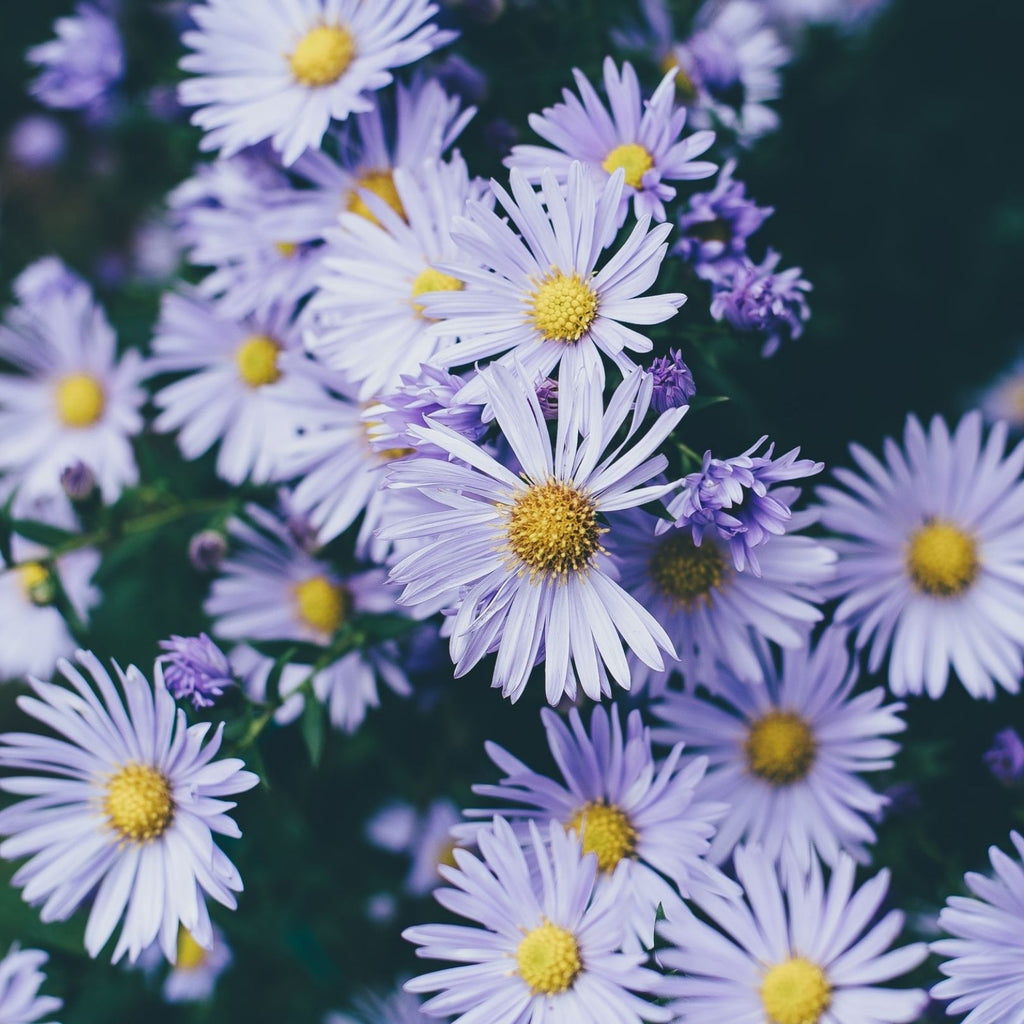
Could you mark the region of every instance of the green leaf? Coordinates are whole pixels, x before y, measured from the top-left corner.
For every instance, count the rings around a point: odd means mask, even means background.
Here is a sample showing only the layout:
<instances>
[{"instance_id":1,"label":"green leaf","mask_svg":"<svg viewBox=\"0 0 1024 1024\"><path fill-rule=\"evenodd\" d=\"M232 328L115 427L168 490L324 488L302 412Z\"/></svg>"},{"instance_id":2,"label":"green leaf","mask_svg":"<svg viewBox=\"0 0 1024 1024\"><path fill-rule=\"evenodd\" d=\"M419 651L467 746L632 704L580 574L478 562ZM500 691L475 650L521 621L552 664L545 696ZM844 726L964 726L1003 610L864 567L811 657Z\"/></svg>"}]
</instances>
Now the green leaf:
<instances>
[{"instance_id":1,"label":"green leaf","mask_svg":"<svg viewBox=\"0 0 1024 1024\"><path fill-rule=\"evenodd\" d=\"M301 733L313 766L318 767L322 756L324 745L326 729L326 719L324 707L316 697L307 691L301 722Z\"/></svg>"},{"instance_id":2,"label":"green leaf","mask_svg":"<svg viewBox=\"0 0 1024 1024\"><path fill-rule=\"evenodd\" d=\"M691 410L695 411L730 400L729 396L725 395L695 395L689 402Z\"/></svg>"},{"instance_id":3,"label":"green leaf","mask_svg":"<svg viewBox=\"0 0 1024 1024\"><path fill-rule=\"evenodd\" d=\"M48 524L32 520L16 519L11 524L12 531L30 541L49 547L56 547L76 538L80 535L72 531L65 530Z\"/></svg>"}]
</instances>

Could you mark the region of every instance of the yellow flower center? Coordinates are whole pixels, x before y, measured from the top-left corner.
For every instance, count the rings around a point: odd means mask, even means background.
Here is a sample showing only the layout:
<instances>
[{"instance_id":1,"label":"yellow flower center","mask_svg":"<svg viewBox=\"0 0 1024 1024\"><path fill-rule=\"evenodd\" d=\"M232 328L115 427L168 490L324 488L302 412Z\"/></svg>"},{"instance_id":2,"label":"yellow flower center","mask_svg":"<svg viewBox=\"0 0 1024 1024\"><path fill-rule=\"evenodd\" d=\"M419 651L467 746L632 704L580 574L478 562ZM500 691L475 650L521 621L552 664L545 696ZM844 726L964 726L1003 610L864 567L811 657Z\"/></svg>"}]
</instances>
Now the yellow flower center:
<instances>
[{"instance_id":1,"label":"yellow flower center","mask_svg":"<svg viewBox=\"0 0 1024 1024\"><path fill-rule=\"evenodd\" d=\"M662 58L661 67L663 74L666 74L675 67L676 73L675 85L677 97L682 102L691 101L697 98L698 91L694 82L690 75L679 66L675 55L671 51Z\"/></svg>"},{"instance_id":2,"label":"yellow flower center","mask_svg":"<svg viewBox=\"0 0 1024 1024\"><path fill-rule=\"evenodd\" d=\"M37 562L31 562L20 567L17 571L19 580L23 593L34 605L43 606L51 604L56 596L54 582L51 574L45 566Z\"/></svg>"},{"instance_id":3,"label":"yellow flower center","mask_svg":"<svg viewBox=\"0 0 1024 1024\"><path fill-rule=\"evenodd\" d=\"M436 855L436 862L438 867L443 866L456 868L458 866L454 856L455 849L459 848L457 842L452 839L447 839L439 848Z\"/></svg>"},{"instance_id":4,"label":"yellow flower center","mask_svg":"<svg viewBox=\"0 0 1024 1024\"><path fill-rule=\"evenodd\" d=\"M289 260L293 258L297 253L299 249L298 243L292 242L275 242L274 248L282 258Z\"/></svg>"},{"instance_id":5,"label":"yellow flower center","mask_svg":"<svg viewBox=\"0 0 1024 1024\"><path fill-rule=\"evenodd\" d=\"M643 176L653 165L653 157L644 147L634 143L626 143L618 146L609 152L602 164L603 169L611 175L621 167L625 172L625 183L636 189L641 188Z\"/></svg>"},{"instance_id":6,"label":"yellow flower center","mask_svg":"<svg viewBox=\"0 0 1024 1024\"><path fill-rule=\"evenodd\" d=\"M527 933L518 946L516 955L518 972L534 994L556 995L568 990L582 969L582 963L577 942L572 933L548 921Z\"/></svg>"},{"instance_id":7,"label":"yellow flower center","mask_svg":"<svg viewBox=\"0 0 1024 1024\"><path fill-rule=\"evenodd\" d=\"M530 308L529 319L546 340L569 343L578 341L588 330L596 317L599 303L598 295L575 271L570 277L557 270L541 280L539 286L529 294L527 301Z\"/></svg>"},{"instance_id":8,"label":"yellow flower center","mask_svg":"<svg viewBox=\"0 0 1024 1024\"><path fill-rule=\"evenodd\" d=\"M302 622L313 629L329 635L333 634L346 618L351 609L351 597L346 589L323 576L314 576L296 585L293 590L298 615Z\"/></svg>"},{"instance_id":9,"label":"yellow flower center","mask_svg":"<svg viewBox=\"0 0 1024 1024\"><path fill-rule=\"evenodd\" d=\"M361 197L358 189L363 189L372 193L380 198L403 220L407 219L403 204L396 188L391 169L373 170L365 172L358 178L354 187L348 194L346 207L350 212L357 213L380 227L380 222Z\"/></svg>"},{"instance_id":10,"label":"yellow flower center","mask_svg":"<svg viewBox=\"0 0 1024 1024\"><path fill-rule=\"evenodd\" d=\"M175 969L187 971L195 970L204 965L209 952L199 945L188 930L179 925L176 954Z\"/></svg>"},{"instance_id":11,"label":"yellow flower center","mask_svg":"<svg viewBox=\"0 0 1024 1024\"><path fill-rule=\"evenodd\" d=\"M58 383L56 391L56 401L59 418L66 427L81 428L91 426L100 419L104 411L106 400L104 391L99 381L92 375L85 373L74 373L63 377Z\"/></svg>"},{"instance_id":12,"label":"yellow flower center","mask_svg":"<svg viewBox=\"0 0 1024 1024\"><path fill-rule=\"evenodd\" d=\"M817 745L811 729L805 720L793 712L773 710L751 724L744 746L748 767L752 773L777 786L788 785L804 778L814 763Z\"/></svg>"},{"instance_id":13,"label":"yellow flower center","mask_svg":"<svg viewBox=\"0 0 1024 1024\"><path fill-rule=\"evenodd\" d=\"M600 802L587 802L576 811L566 827L574 830L581 836L583 853L596 853L600 871L611 872L623 858L632 856L635 851L637 833L628 816L618 807Z\"/></svg>"},{"instance_id":14,"label":"yellow flower center","mask_svg":"<svg viewBox=\"0 0 1024 1024\"><path fill-rule=\"evenodd\" d=\"M458 291L464 289L464 283L460 280L428 266L413 281L411 293L413 300L424 293L442 291ZM413 307L419 316L424 317L424 306L413 301Z\"/></svg>"},{"instance_id":15,"label":"yellow flower center","mask_svg":"<svg viewBox=\"0 0 1024 1024\"><path fill-rule=\"evenodd\" d=\"M281 373L278 367L278 359L280 347L275 340L265 335L259 334L248 337L235 351L235 360L239 375L243 382L253 389L274 383L280 379Z\"/></svg>"},{"instance_id":16,"label":"yellow flower center","mask_svg":"<svg viewBox=\"0 0 1024 1024\"><path fill-rule=\"evenodd\" d=\"M710 603L713 590L722 588L728 578L729 568L718 545L706 536L699 547L695 545L688 529L678 529L667 535L656 548L649 561L650 578L658 591L672 602L674 608L684 608L689 612L702 603Z\"/></svg>"},{"instance_id":17,"label":"yellow flower center","mask_svg":"<svg viewBox=\"0 0 1024 1024\"><path fill-rule=\"evenodd\" d=\"M330 85L337 81L348 68L356 54L355 39L345 27L320 25L310 30L300 41L288 58L290 68L296 81L309 88L317 88Z\"/></svg>"},{"instance_id":18,"label":"yellow flower center","mask_svg":"<svg viewBox=\"0 0 1024 1024\"><path fill-rule=\"evenodd\" d=\"M112 828L126 841L142 844L158 838L165 832L173 819L174 807L169 781L162 773L150 766L129 762L113 775L108 782L103 806Z\"/></svg>"},{"instance_id":19,"label":"yellow flower center","mask_svg":"<svg viewBox=\"0 0 1024 1024\"><path fill-rule=\"evenodd\" d=\"M793 957L770 968L765 974L760 991L763 1007L772 1024L817 1024L831 1002L831 986L821 968L802 957Z\"/></svg>"},{"instance_id":20,"label":"yellow flower center","mask_svg":"<svg viewBox=\"0 0 1024 1024\"><path fill-rule=\"evenodd\" d=\"M970 535L952 524L938 520L931 520L912 535L906 554L906 567L912 581L919 591L935 596L950 597L959 595L975 583L980 567L976 543Z\"/></svg>"},{"instance_id":21,"label":"yellow flower center","mask_svg":"<svg viewBox=\"0 0 1024 1024\"><path fill-rule=\"evenodd\" d=\"M596 509L591 499L571 485L553 480L544 484L531 486L511 507L508 513L507 539L509 548L530 570L531 578L537 574L561 577L580 572L588 567L593 556L600 549L599 538L606 531L598 525Z\"/></svg>"}]
</instances>

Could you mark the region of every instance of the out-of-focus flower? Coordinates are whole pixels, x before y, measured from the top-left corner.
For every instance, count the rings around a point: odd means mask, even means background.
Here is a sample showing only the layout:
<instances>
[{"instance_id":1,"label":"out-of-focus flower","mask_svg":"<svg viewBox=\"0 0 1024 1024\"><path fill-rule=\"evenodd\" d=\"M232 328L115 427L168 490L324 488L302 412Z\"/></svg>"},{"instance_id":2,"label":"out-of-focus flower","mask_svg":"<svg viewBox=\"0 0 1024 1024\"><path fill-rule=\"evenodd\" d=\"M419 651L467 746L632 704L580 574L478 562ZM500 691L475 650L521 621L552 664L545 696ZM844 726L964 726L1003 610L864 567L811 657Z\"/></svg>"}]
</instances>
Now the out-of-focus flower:
<instances>
[{"instance_id":1,"label":"out-of-focus flower","mask_svg":"<svg viewBox=\"0 0 1024 1024\"><path fill-rule=\"evenodd\" d=\"M995 735L992 746L984 755L984 760L992 774L999 782L1009 786L1024 783L1024 741L1014 728L1005 728Z\"/></svg>"},{"instance_id":2,"label":"out-of-focus flower","mask_svg":"<svg viewBox=\"0 0 1024 1024\"><path fill-rule=\"evenodd\" d=\"M204 632L194 637L173 636L160 642L160 647L167 652L156 659L155 668L157 685L164 685L176 699L189 699L196 709L212 707L228 687L236 684L227 657Z\"/></svg>"},{"instance_id":3,"label":"out-of-focus flower","mask_svg":"<svg viewBox=\"0 0 1024 1024\"><path fill-rule=\"evenodd\" d=\"M47 962L49 956L45 952L33 949L21 950L16 944L0 962L0 1020L14 1024L31 1024L60 1009L63 1004L61 999L50 996L39 996L39 988L47 978L40 968Z\"/></svg>"},{"instance_id":4,"label":"out-of-focus flower","mask_svg":"<svg viewBox=\"0 0 1024 1024\"><path fill-rule=\"evenodd\" d=\"M219 567L227 551L227 540L223 533L217 530L207 529L199 532L192 536L189 543L188 552L189 560L194 569L200 572L208 573L216 571Z\"/></svg>"},{"instance_id":5,"label":"out-of-focus flower","mask_svg":"<svg viewBox=\"0 0 1024 1024\"><path fill-rule=\"evenodd\" d=\"M67 139L66 132L58 120L51 116L40 114L32 114L22 118L14 124L7 138L7 153L12 162L30 170L36 170L52 166L58 162L65 152Z\"/></svg>"},{"instance_id":6,"label":"out-of-focus flower","mask_svg":"<svg viewBox=\"0 0 1024 1024\"><path fill-rule=\"evenodd\" d=\"M435 890L444 880L438 869L442 866L455 866L453 851L457 843L451 830L462 820L458 810L450 800L438 799L431 802L423 813L419 814L409 805L389 805L376 814L367 824L367 837L377 846L392 852L409 854L412 862L409 874L404 883L405 890L413 896L422 896Z\"/></svg>"},{"instance_id":7,"label":"out-of-focus flower","mask_svg":"<svg viewBox=\"0 0 1024 1024\"><path fill-rule=\"evenodd\" d=\"M436 1019L421 1012L421 1001L410 993L399 991L385 998L372 995L367 995L357 999L351 1013L329 1013L323 1024L427 1024Z\"/></svg>"},{"instance_id":8,"label":"out-of-focus flower","mask_svg":"<svg viewBox=\"0 0 1024 1024\"><path fill-rule=\"evenodd\" d=\"M92 496L96 488L96 482L95 477L88 465L78 459L68 465L61 471L60 478L61 488L72 502L83 502Z\"/></svg>"},{"instance_id":9,"label":"out-of-focus flower","mask_svg":"<svg viewBox=\"0 0 1024 1024\"><path fill-rule=\"evenodd\" d=\"M213 924L212 933L212 945L207 949L198 944L186 929L179 926L175 962L164 979L161 989L163 1000L168 1003L199 1002L207 1000L212 995L219 977L232 962L232 952L221 929ZM153 944L141 954L137 962L140 967L148 972L157 971L165 961L158 944Z\"/></svg>"},{"instance_id":10,"label":"out-of-focus flower","mask_svg":"<svg viewBox=\"0 0 1024 1024\"><path fill-rule=\"evenodd\" d=\"M1016 431L1024 430L1024 359L1018 359L985 390L978 399L977 404L988 422L1004 420Z\"/></svg>"}]
</instances>

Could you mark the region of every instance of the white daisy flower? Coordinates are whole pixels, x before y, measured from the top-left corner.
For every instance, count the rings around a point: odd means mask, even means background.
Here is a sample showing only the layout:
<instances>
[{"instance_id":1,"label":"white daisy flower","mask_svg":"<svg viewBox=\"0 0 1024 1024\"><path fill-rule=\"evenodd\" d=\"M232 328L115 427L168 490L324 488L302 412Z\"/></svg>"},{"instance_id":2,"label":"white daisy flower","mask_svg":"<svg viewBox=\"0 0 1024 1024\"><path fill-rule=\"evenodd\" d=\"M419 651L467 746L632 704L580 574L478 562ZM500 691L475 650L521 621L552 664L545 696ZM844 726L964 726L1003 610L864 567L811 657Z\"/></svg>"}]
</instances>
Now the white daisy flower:
<instances>
[{"instance_id":1,"label":"white daisy flower","mask_svg":"<svg viewBox=\"0 0 1024 1024\"><path fill-rule=\"evenodd\" d=\"M207 949L214 939L203 893L234 910L242 884L236 868L213 841L213 833L235 837L241 835L229 812L235 805L222 799L253 787L259 780L236 759L213 760L221 741L222 726L204 746L210 724L187 725L185 716L165 689L155 690L133 665L124 673L116 666L123 697L94 654L80 650L75 658L91 677L91 683L67 660L57 666L74 689L32 680L35 695L18 698L20 708L59 734L60 738L30 733L8 733L0 737L0 766L28 772L0 780L1 789L25 798L0 812L1 856L7 859L31 858L12 876L27 902L41 905L42 921L65 920L92 894L84 946L94 958L124 918L112 960L127 954L132 961L157 939L168 961L175 962L179 924Z\"/></svg>"},{"instance_id":2,"label":"white daisy flower","mask_svg":"<svg viewBox=\"0 0 1024 1024\"><path fill-rule=\"evenodd\" d=\"M843 855L835 865L826 890L817 860L807 876L794 873L782 886L770 862L756 846L736 849L736 873L746 892L746 902L725 899L712 893L696 893L693 900L711 923L698 919L664 923L660 931L673 946L659 951L659 959L671 973L662 982L677 1024L719 1024L723 1021L763 1024L902 1024L915 1020L928 1001L923 990L882 987L879 983L896 978L918 966L927 956L926 944L918 943L885 952L902 929L904 914L892 909L865 933L885 900L890 874L884 870L854 892L854 861Z\"/></svg>"},{"instance_id":3,"label":"white daisy flower","mask_svg":"<svg viewBox=\"0 0 1024 1024\"><path fill-rule=\"evenodd\" d=\"M191 120L206 132L200 148L221 150L225 157L269 137L285 165L291 165L307 147L318 148L331 119L344 120L352 113L372 109L373 93L392 82L391 69L412 63L454 38L430 22L438 7L428 0L394 0L384 5L355 0L294 0L285 7L272 0L251 0L241 7L236 0L208 0L189 9L198 29L184 33L182 42L195 52L181 59L180 67L199 76L185 81L178 87L181 104L200 107Z\"/></svg>"},{"instance_id":4,"label":"white daisy flower","mask_svg":"<svg viewBox=\"0 0 1024 1024\"><path fill-rule=\"evenodd\" d=\"M833 593L842 598L835 619L855 628L857 647L869 647L869 671L876 672L889 653L889 684L894 694L942 695L952 670L974 698L993 699L998 685L1016 694L1024 668L1024 554L1024 443L1005 456L1007 425L997 423L983 442L981 413L973 412L963 418L952 435L941 417L933 417L927 434L915 416L907 417L902 451L892 439L885 439L885 465L857 444L849 449L863 475L839 468L834 476L845 489L820 487L822 524L844 538L829 542L841 555Z\"/></svg>"},{"instance_id":5,"label":"white daisy flower","mask_svg":"<svg viewBox=\"0 0 1024 1024\"><path fill-rule=\"evenodd\" d=\"M524 852L510 826L501 818L494 819L493 829L479 832L480 858L458 848L454 854L458 868L440 869L453 888L438 889L434 895L444 908L482 924L482 928L457 925L426 925L407 929L402 936L418 945L419 957L459 961L463 965L420 976L405 984L407 992L439 992L422 1006L430 1017L457 1015L453 1023L520 1024L526 1020L560 1024L578 1024L582 1021L614 1021L618 1024L669 1021L670 1013L638 996L650 992L659 977L641 965L646 957L618 952L624 934L619 905L625 894L626 876L620 869L609 885L596 892L597 856L581 854L579 840L552 821L545 840L531 822L529 848Z\"/></svg>"}]
</instances>

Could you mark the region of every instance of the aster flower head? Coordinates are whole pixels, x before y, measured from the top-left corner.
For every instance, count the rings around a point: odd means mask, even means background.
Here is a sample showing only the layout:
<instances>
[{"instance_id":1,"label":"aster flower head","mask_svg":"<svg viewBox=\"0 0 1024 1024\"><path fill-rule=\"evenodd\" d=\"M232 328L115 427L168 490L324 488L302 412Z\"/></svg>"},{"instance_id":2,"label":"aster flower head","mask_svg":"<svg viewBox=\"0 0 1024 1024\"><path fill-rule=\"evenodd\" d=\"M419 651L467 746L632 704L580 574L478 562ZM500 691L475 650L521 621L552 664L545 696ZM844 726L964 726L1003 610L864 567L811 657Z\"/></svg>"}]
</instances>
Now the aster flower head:
<instances>
[{"instance_id":1,"label":"aster flower head","mask_svg":"<svg viewBox=\"0 0 1024 1024\"><path fill-rule=\"evenodd\" d=\"M687 116L686 108L675 106L675 73L669 71L651 97L644 102L635 69L626 61L619 72L612 57L606 57L603 66L604 83L611 110L607 110L591 83L578 68L573 71L580 97L563 89L563 102L529 117L530 127L553 146L516 145L504 164L521 170L531 182L540 183L545 169L551 169L560 182L566 182L572 161L579 161L600 182L621 168L626 176L619 207L619 226L624 222L631 199L636 218L647 216L661 222L666 219L664 203L673 199L677 190L665 182L698 179L713 174L717 165L696 159L714 143L714 131L699 131L681 139Z\"/></svg>"},{"instance_id":2,"label":"aster flower head","mask_svg":"<svg viewBox=\"0 0 1024 1024\"><path fill-rule=\"evenodd\" d=\"M112 958L115 962L127 953L131 961L156 940L169 961L175 962L179 924L187 929L201 946L210 947L213 933L203 894L234 910L242 883L237 871L213 840L213 833L235 837L241 834L228 812L235 806L222 798L250 789L259 780L236 759L213 760L221 743L222 726L205 742L210 724L190 726L166 688L154 689L134 666L123 672L116 666L119 688L93 654L80 650L75 658L91 679L66 660L57 666L72 688L31 680L34 695L18 698L20 708L59 734L7 733L0 737L0 766L24 773L0 779L1 789L25 797L0 813L0 855L6 859L30 858L12 876L27 902L41 905L42 921L65 920L94 892L85 933L85 948L95 958L124 918Z\"/></svg>"},{"instance_id":3,"label":"aster flower head","mask_svg":"<svg viewBox=\"0 0 1024 1024\"><path fill-rule=\"evenodd\" d=\"M439 868L446 865L454 867L453 851L457 843L452 830L462 820L457 807L449 800L441 798L432 801L422 813L405 804L389 805L376 814L367 824L367 836L374 845L392 852L409 854L411 861L410 871L402 886L411 896L424 896L438 887L444 881Z\"/></svg>"},{"instance_id":4,"label":"aster flower head","mask_svg":"<svg viewBox=\"0 0 1024 1024\"><path fill-rule=\"evenodd\" d=\"M654 380L651 408L660 413L672 408L679 408L688 405L690 400L696 393L696 388L691 371L682 358L681 351L671 349L667 356L657 357L652 363L649 370Z\"/></svg>"},{"instance_id":5,"label":"aster flower head","mask_svg":"<svg viewBox=\"0 0 1024 1024\"><path fill-rule=\"evenodd\" d=\"M357 999L351 1013L329 1013L323 1024L427 1024L434 1019L421 1011L421 1000L412 994L400 990L385 997L369 994Z\"/></svg>"},{"instance_id":6,"label":"aster flower head","mask_svg":"<svg viewBox=\"0 0 1024 1024\"><path fill-rule=\"evenodd\" d=\"M625 173L620 168L598 188L581 163L572 162L563 186L550 169L542 173L539 195L519 169L510 171L511 195L494 181L491 187L508 220L481 203L468 202L466 217L456 219L451 233L460 248L464 262L439 268L464 284L464 288L422 297L425 315L433 319L438 337L459 336L460 343L442 346L431 362L443 366L465 365L505 353L519 361L532 379L548 376L556 366L562 366L571 379L584 364L601 368L602 353L628 374L635 365L629 353L651 351L652 341L625 324L656 324L673 317L686 296L670 293L640 297L655 281L667 248L668 224L650 227L650 217L642 217L622 246L597 270L597 265L615 236Z\"/></svg>"},{"instance_id":7,"label":"aster flower head","mask_svg":"<svg viewBox=\"0 0 1024 1024\"><path fill-rule=\"evenodd\" d=\"M21 950L16 944L0 962L0 1020L14 1024L32 1024L60 1009L63 1004L60 998L39 995L39 988L47 978L41 969L48 959L48 954L40 950L30 949Z\"/></svg>"},{"instance_id":8,"label":"aster flower head","mask_svg":"<svg viewBox=\"0 0 1024 1024\"><path fill-rule=\"evenodd\" d=\"M484 926L426 925L406 929L402 936L417 945L420 957L460 961L461 965L415 978L404 985L407 992L438 992L423 1005L423 1012L432 1017L456 1015L453 1024L483 1019L493 1024L514 1024L541 1016L552 1024L572 1024L579 1021L613 1019L619 1024L668 1021L670 1013L643 998L654 986L658 976L641 965L646 957L618 952L623 936L619 912L626 882L625 872L616 872L613 883L596 892L597 857L581 854L579 840L554 821L544 834L531 822L529 845L524 851L509 824L495 817L492 828L479 833L480 858L464 850L455 850L456 868L441 869L452 888L438 889L434 895L443 907Z\"/></svg>"},{"instance_id":9,"label":"aster flower head","mask_svg":"<svg viewBox=\"0 0 1024 1024\"><path fill-rule=\"evenodd\" d=\"M631 679L622 642L645 664L660 669L671 647L659 623L615 582L604 551L610 537L600 518L608 511L644 504L663 494L667 485L648 485L667 465L666 457L654 454L686 410L677 408L661 415L645 434L639 431L650 405L651 377L636 371L623 381L605 408L596 372L560 377L557 436L553 446L531 377L494 363L479 375L496 419L521 470L519 475L454 431L439 425L410 429L460 461L413 457L393 463L387 484L434 503L430 509L384 531L385 538L419 541L415 550L393 566L391 579L406 586L400 601L413 606L440 600L453 608L450 647L457 677L463 675L490 651L498 651L492 684L514 701L522 694L534 664L544 658L546 698L553 705L564 695L574 699L579 684L592 700L610 692L609 675L627 689ZM621 427L627 436L608 451Z\"/></svg>"},{"instance_id":10,"label":"aster flower head","mask_svg":"<svg viewBox=\"0 0 1024 1024\"><path fill-rule=\"evenodd\" d=\"M332 118L343 122L351 114L373 108L373 93L392 82L391 69L415 62L454 37L429 21L438 9L430 0L396 0L385 7L356 0L298 0L284 9L270 0L258 0L242 8L233 0L208 0L189 9L198 29L184 33L182 42L194 52L181 59L181 68L196 75L179 86L181 104L198 107L191 120L206 132L200 148L219 149L226 156L269 138L288 166L308 147L318 148Z\"/></svg>"},{"instance_id":11,"label":"aster flower head","mask_svg":"<svg viewBox=\"0 0 1024 1024\"><path fill-rule=\"evenodd\" d=\"M1014 431L1024 430L1024 359L1018 358L978 397L977 404L986 420L990 422L1005 420Z\"/></svg>"},{"instance_id":12,"label":"aster flower head","mask_svg":"<svg viewBox=\"0 0 1024 1024\"><path fill-rule=\"evenodd\" d=\"M725 860L737 842L757 843L771 861L793 861L805 872L815 856L835 865L843 852L866 861L865 844L875 841L871 823L889 801L866 784L861 773L890 769L900 745L888 737L905 729L901 703L883 705L885 691L880 687L854 696L859 667L846 650L846 632L833 628L826 631L815 646L783 651L781 671L776 667L766 643L757 647L763 675L754 685L722 669L716 687L717 703L692 695L669 693L654 708L666 726L655 731L655 738L667 744L685 743L687 751L705 755L709 764L701 795L730 804L708 855L716 864Z\"/></svg>"},{"instance_id":13,"label":"aster flower head","mask_svg":"<svg viewBox=\"0 0 1024 1024\"><path fill-rule=\"evenodd\" d=\"M1024 564L1024 444L1005 455L1007 427L1000 423L984 439L980 412L966 414L952 433L940 416L933 417L927 432L914 415L907 418L902 446L886 438L884 463L857 444L849 449L861 472L839 469L834 474L839 487L820 487L822 524L841 538L829 542L841 556L832 593L841 599L835 619L854 628L857 646L869 649L868 668L875 673L889 654L888 679L893 693L941 696L953 671L973 697L992 699L1000 686L1016 694L1024 668L1024 591L1020 582Z\"/></svg>"},{"instance_id":14,"label":"aster flower head","mask_svg":"<svg viewBox=\"0 0 1024 1024\"><path fill-rule=\"evenodd\" d=\"M1007 728L1000 731L995 735L992 746L984 755L984 760L992 774L999 782L1009 786L1024 783L1024 741L1014 728Z\"/></svg>"},{"instance_id":15,"label":"aster flower head","mask_svg":"<svg viewBox=\"0 0 1024 1024\"><path fill-rule=\"evenodd\" d=\"M746 259L716 282L711 307L713 319L726 321L739 332L759 337L762 341L762 355L768 357L775 353L782 341L796 339L802 334L804 323L810 318L810 310L804 294L812 289L810 283L801 277L801 268L792 268L776 273L775 269L781 257L779 253L770 250L760 265Z\"/></svg>"},{"instance_id":16,"label":"aster flower head","mask_svg":"<svg viewBox=\"0 0 1024 1024\"><path fill-rule=\"evenodd\" d=\"M939 925L950 937L932 943L932 951L945 959L938 968L946 978L931 989L933 998L948 1000L947 1013L957 1015L969 1012L963 1024L1001 1024L1024 1017L1024 971L1021 967L1024 943L1019 923L1024 915L1024 838L1014 830L1010 835L1016 857L1010 856L994 845L988 849L993 873L988 876L969 871L964 879L971 896L951 896L939 916Z\"/></svg>"},{"instance_id":17,"label":"aster flower head","mask_svg":"<svg viewBox=\"0 0 1024 1024\"><path fill-rule=\"evenodd\" d=\"M918 989L899 989L881 985L912 970L928 956L924 942L888 950L902 927L904 914L893 909L874 922L886 896L890 875L885 869L854 891L855 863L843 855L833 868L826 888L819 862L813 861L808 874L790 873L781 885L773 865L755 845L735 851L736 873L746 892L746 901L729 900L712 893L697 893L693 899L711 923L694 917L685 922L665 921L659 930L672 945L658 953L671 975L665 978L663 991L678 1024L715 1024L723 1020L778 1024L906 1024L916 1019L928 1001L926 993Z\"/></svg>"},{"instance_id":18,"label":"aster flower head","mask_svg":"<svg viewBox=\"0 0 1024 1024\"><path fill-rule=\"evenodd\" d=\"M204 632L194 637L173 636L168 640L160 641L160 647L167 652L156 659L155 670L157 685L164 685L176 699L190 699L195 709L212 707L223 694L225 689L236 684L227 657Z\"/></svg>"},{"instance_id":19,"label":"aster flower head","mask_svg":"<svg viewBox=\"0 0 1024 1024\"><path fill-rule=\"evenodd\" d=\"M689 896L692 888L718 884L702 859L726 806L696 798L706 765L705 758L682 759L683 744L677 744L660 766L653 757L649 730L644 727L638 709L629 713L624 736L618 708L613 705L609 713L599 706L593 710L587 730L576 707L570 710L568 725L548 708L540 712L550 749L561 774L562 781L537 773L495 743L487 743L488 756L506 774L498 785L474 785L475 794L512 805L488 810L468 810L467 818L489 817L498 812L511 821L522 839L526 839L528 820L543 828L552 819L578 834L584 853L595 853L599 863L598 892L619 870L627 876L627 894L620 913L627 924L626 948L652 948L659 904L667 915L680 912L680 895ZM455 831L462 838L473 837L479 826L463 826Z\"/></svg>"},{"instance_id":20,"label":"aster flower head","mask_svg":"<svg viewBox=\"0 0 1024 1024\"><path fill-rule=\"evenodd\" d=\"M220 976L233 961L232 952L221 929L213 925L211 947L207 948L200 946L186 929L179 926L174 966L168 971L161 987L162 998L168 1003L202 1002L208 999L213 993ZM163 954L157 943L142 952L137 963L144 971L154 972L164 964Z\"/></svg>"}]
</instances>

